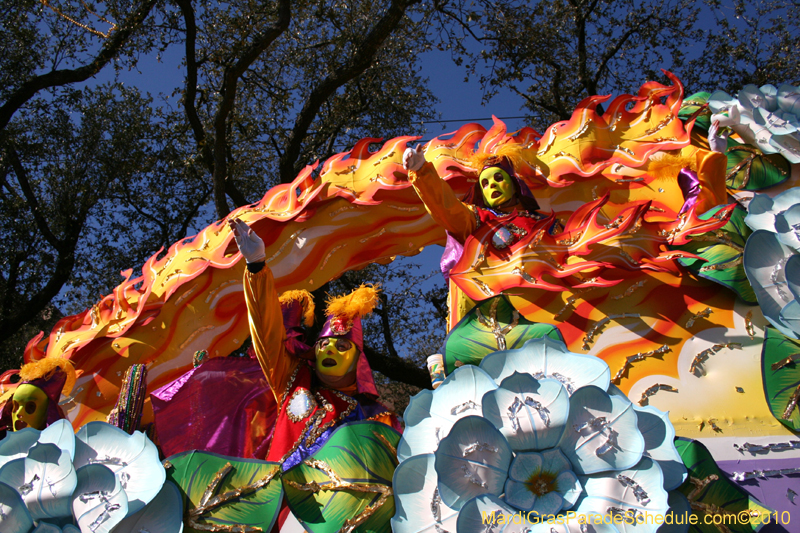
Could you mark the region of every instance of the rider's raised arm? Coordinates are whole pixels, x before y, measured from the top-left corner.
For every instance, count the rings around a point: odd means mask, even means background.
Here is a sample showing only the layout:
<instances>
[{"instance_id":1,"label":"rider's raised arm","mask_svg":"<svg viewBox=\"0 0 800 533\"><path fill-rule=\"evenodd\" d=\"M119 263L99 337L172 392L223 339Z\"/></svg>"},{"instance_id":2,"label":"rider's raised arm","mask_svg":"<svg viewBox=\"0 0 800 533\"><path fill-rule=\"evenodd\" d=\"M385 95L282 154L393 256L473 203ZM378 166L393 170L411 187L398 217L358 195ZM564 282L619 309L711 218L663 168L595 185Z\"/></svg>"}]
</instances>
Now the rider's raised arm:
<instances>
[{"instance_id":1,"label":"rider's raised arm","mask_svg":"<svg viewBox=\"0 0 800 533\"><path fill-rule=\"evenodd\" d=\"M263 241L242 221L234 220L228 222L233 230L240 251L248 263L244 276L244 290L248 313L249 325L253 347L260 365L279 405L287 382L299 362L299 358L291 357L285 350L286 331L283 322L279 297L275 287L273 274L266 264Z\"/></svg>"},{"instance_id":2,"label":"rider's raised arm","mask_svg":"<svg viewBox=\"0 0 800 533\"><path fill-rule=\"evenodd\" d=\"M477 222L474 212L459 200L448 183L441 179L432 163L425 161L419 145L416 150L408 148L404 154L404 166L408 171L409 179L426 208L435 221L445 229L462 244L476 230Z\"/></svg>"}]
</instances>

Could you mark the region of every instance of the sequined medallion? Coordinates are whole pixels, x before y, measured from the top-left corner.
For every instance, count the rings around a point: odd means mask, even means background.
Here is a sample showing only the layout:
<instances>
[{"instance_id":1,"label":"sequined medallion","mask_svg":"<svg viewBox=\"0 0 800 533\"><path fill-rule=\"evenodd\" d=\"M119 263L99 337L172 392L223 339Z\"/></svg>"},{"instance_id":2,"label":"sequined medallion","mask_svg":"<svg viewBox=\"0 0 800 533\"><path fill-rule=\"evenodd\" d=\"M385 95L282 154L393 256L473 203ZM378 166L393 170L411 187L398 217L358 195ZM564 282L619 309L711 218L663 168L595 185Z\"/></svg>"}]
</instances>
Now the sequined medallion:
<instances>
[{"instance_id":1,"label":"sequined medallion","mask_svg":"<svg viewBox=\"0 0 800 533\"><path fill-rule=\"evenodd\" d=\"M298 388L291 397L286 408L288 418L293 422L298 422L307 417L317 406L317 404L312 394L308 389Z\"/></svg>"}]
</instances>

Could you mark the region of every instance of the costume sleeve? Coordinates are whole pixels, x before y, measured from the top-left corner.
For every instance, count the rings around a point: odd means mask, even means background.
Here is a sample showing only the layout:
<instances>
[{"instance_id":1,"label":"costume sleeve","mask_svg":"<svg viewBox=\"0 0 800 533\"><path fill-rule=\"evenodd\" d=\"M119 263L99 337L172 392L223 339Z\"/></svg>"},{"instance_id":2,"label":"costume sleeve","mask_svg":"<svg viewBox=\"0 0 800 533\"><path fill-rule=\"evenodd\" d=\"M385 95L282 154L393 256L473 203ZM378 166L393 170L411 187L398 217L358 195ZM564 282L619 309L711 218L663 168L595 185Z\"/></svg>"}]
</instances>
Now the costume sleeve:
<instances>
[{"instance_id":1,"label":"costume sleeve","mask_svg":"<svg viewBox=\"0 0 800 533\"><path fill-rule=\"evenodd\" d=\"M439 177L432 163L427 162L417 171L409 171L409 179L418 195L425 205L426 209L436 222L463 244L466 240L475 230L477 226L475 215L469 208L458 199L450 186Z\"/></svg>"},{"instance_id":2,"label":"costume sleeve","mask_svg":"<svg viewBox=\"0 0 800 533\"><path fill-rule=\"evenodd\" d=\"M299 359L290 356L285 350L284 343L286 336L280 305L271 270L265 265L257 274L245 269L244 280L244 290L247 307L250 332L254 351L279 407L280 401L288 380L295 368L299 363Z\"/></svg>"}]
</instances>

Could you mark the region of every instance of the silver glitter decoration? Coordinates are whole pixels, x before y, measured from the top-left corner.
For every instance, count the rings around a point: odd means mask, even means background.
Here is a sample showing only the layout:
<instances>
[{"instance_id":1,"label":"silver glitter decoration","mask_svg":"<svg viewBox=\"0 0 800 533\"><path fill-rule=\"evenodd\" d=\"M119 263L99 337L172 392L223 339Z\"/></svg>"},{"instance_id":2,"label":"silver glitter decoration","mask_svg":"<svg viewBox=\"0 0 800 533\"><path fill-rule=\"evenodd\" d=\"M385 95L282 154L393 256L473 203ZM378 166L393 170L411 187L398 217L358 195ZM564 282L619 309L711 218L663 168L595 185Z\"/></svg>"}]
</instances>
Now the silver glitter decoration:
<instances>
[{"instance_id":1,"label":"silver glitter decoration","mask_svg":"<svg viewBox=\"0 0 800 533\"><path fill-rule=\"evenodd\" d=\"M549 427L550 423L549 410L536 400L528 395L523 402L516 396L511 406L508 407L508 417L512 425L512 429L519 431L521 427L518 420L517 415L523 408L523 406L527 406L536 410L545 425Z\"/></svg>"},{"instance_id":2,"label":"silver glitter decoration","mask_svg":"<svg viewBox=\"0 0 800 533\"><path fill-rule=\"evenodd\" d=\"M548 376L557 380L562 383L571 395L574 391L574 384L572 380L568 377L558 373L554 372Z\"/></svg>"},{"instance_id":3,"label":"silver glitter decoration","mask_svg":"<svg viewBox=\"0 0 800 533\"><path fill-rule=\"evenodd\" d=\"M432 498L430 505L430 509L434 519L437 522L441 522L441 509L440 507L441 503L441 499L438 490L438 486L434 490Z\"/></svg>"},{"instance_id":4,"label":"silver glitter decoration","mask_svg":"<svg viewBox=\"0 0 800 533\"><path fill-rule=\"evenodd\" d=\"M462 455L464 457L476 452L486 451L496 453L500 450L498 448L487 443L473 443L464 448Z\"/></svg>"},{"instance_id":5,"label":"silver glitter decoration","mask_svg":"<svg viewBox=\"0 0 800 533\"><path fill-rule=\"evenodd\" d=\"M634 495L637 500L637 502L645 506L651 501L646 491L637 483L629 477L625 476L619 473L617 476L618 481L627 487L632 488Z\"/></svg>"},{"instance_id":6,"label":"silver glitter decoration","mask_svg":"<svg viewBox=\"0 0 800 533\"><path fill-rule=\"evenodd\" d=\"M40 479L38 475L39 474L35 474L33 478L29 482L25 483L18 488L18 491L21 496L25 496L31 492L32 492L34 483Z\"/></svg>"},{"instance_id":7,"label":"silver glitter decoration","mask_svg":"<svg viewBox=\"0 0 800 533\"><path fill-rule=\"evenodd\" d=\"M800 441L788 441L790 442L772 443L764 445L748 443L744 443L743 445L733 444L734 448L741 453L748 452L752 454L786 451L794 449L800 449Z\"/></svg>"},{"instance_id":8,"label":"silver glitter decoration","mask_svg":"<svg viewBox=\"0 0 800 533\"><path fill-rule=\"evenodd\" d=\"M791 488L787 488L786 498L791 502L789 503L795 504L795 498L796 498L798 494L793 490Z\"/></svg>"},{"instance_id":9,"label":"silver glitter decoration","mask_svg":"<svg viewBox=\"0 0 800 533\"><path fill-rule=\"evenodd\" d=\"M465 476L470 482L479 486L483 488L487 487L486 483L479 478L476 474L465 465L462 465L461 469Z\"/></svg>"},{"instance_id":10,"label":"silver glitter decoration","mask_svg":"<svg viewBox=\"0 0 800 533\"><path fill-rule=\"evenodd\" d=\"M793 467L793 468L766 470L755 470L747 472L732 472L731 478L735 481L743 481L749 479L759 478L776 477L800 473L800 467Z\"/></svg>"},{"instance_id":11,"label":"silver glitter decoration","mask_svg":"<svg viewBox=\"0 0 800 533\"><path fill-rule=\"evenodd\" d=\"M82 503L86 503L94 499L107 496L108 493L104 491L96 491L92 492L86 493L80 495L79 499Z\"/></svg>"},{"instance_id":12,"label":"silver glitter decoration","mask_svg":"<svg viewBox=\"0 0 800 533\"><path fill-rule=\"evenodd\" d=\"M527 395L524 402L526 406L531 407L536 410L542 420L547 428L550 425L549 410L540 403L533 398Z\"/></svg>"},{"instance_id":13,"label":"silver glitter decoration","mask_svg":"<svg viewBox=\"0 0 800 533\"><path fill-rule=\"evenodd\" d=\"M468 410L477 409L479 407L474 401L470 400L456 406L451 409L451 415L455 416Z\"/></svg>"},{"instance_id":14,"label":"silver glitter decoration","mask_svg":"<svg viewBox=\"0 0 800 533\"><path fill-rule=\"evenodd\" d=\"M89 525L89 529L93 532L97 531L97 529L111 517L111 513L120 509L120 504L112 504L103 496L101 496L105 503L105 507L101 514L91 523Z\"/></svg>"},{"instance_id":15,"label":"silver glitter decoration","mask_svg":"<svg viewBox=\"0 0 800 533\"><path fill-rule=\"evenodd\" d=\"M618 449L618 443L617 441L618 433L609 427L609 433L606 439L605 443L596 449L595 454L599 457L615 449Z\"/></svg>"},{"instance_id":16,"label":"silver glitter decoration","mask_svg":"<svg viewBox=\"0 0 800 533\"><path fill-rule=\"evenodd\" d=\"M783 286L786 285L786 281L784 269L789 258L782 258L774 268L770 275L770 280L775 287L778 294L786 303L792 301L793 297L784 290Z\"/></svg>"},{"instance_id":17,"label":"silver glitter decoration","mask_svg":"<svg viewBox=\"0 0 800 533\"><path fill-rule=\"evenodd\" d=\"M594 417L580 425L576 424L573 425L574 430L579 433L582 433L587 430L602 431L608 424L606 417Z\"/></svg>"},{"instance_id":18,"label":"silver glitter decoration","mask_svg":"<svg viewBox=\"0 0 800 533\"><path fill-rule=\"evenodd\" d=\"M97 458L89 459L88 464L96 464L109 465L120 466L124 467L128 465L128 463L124 462L121 458L115 457L106 456L105 458L95 459Z\"/></svg>"}]
</instances>

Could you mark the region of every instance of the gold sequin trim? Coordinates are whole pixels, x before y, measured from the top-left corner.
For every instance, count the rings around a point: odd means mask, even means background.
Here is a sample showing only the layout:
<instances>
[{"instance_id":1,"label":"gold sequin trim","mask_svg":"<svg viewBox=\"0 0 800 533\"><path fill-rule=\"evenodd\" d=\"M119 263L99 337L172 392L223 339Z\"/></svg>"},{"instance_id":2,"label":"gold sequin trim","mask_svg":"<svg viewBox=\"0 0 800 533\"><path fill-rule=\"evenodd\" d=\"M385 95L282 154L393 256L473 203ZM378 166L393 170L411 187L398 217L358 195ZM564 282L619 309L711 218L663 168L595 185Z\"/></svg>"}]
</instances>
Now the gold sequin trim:
<instances>
[{"instance_id":1,"label":"gold sequin trim","mask_svg":"<svg viewBox=\"0 0 800 533\"><path fill-rule=\"evenodd\" d=\"M325 430L337 423L351 414L358 404L356 400L338 391L330 389L325 389L331 392L342 400L348 403L348 407L336 417L325 424L317 427L312 427L306 440L306 445L311 446ZM331 406L331 412L333 409Z\"/></svg>"}]
</instances>

